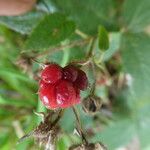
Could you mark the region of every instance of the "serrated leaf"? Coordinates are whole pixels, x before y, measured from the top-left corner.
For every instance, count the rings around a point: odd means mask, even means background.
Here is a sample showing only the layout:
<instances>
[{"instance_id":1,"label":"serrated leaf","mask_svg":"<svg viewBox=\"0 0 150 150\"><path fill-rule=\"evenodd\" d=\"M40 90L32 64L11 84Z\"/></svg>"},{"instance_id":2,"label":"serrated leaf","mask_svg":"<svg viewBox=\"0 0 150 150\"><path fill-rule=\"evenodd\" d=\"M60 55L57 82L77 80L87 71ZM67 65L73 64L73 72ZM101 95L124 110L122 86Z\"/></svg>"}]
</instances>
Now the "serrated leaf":
<instances>
[{"instance_id":1,"label":"serrated leaf","mask_svg":"<svg viewBox=\"0 0 150 150\"><path fill-rule=\"evenodd\" d=\"M143 30L146 26L150 25L150 1L148 0L126 0L124 4L124 18L127 25L127 29L128 29L134 32L139 32Z\"/></svg>"},{"instance_id":2,"label":"serrated leaf","mask_svg":"<svg viewBox=\"0 0 150 150\"><path fill-rule=\"evenodd\" d=\"M53 14L48 15L44 17L44 18L37 26L33 31L30 36L30 37L27 41L25 46L27 50L28 49L31 49L36 50L49 48L52 45L58 44L60 42L64 40L70 36L74 31L75 29L75 25L73 21L71 21L67 20L65 16L57 13L53 13Z\"/></svg>"},{"instance_id":3,"label":"serrated leaf","mask_svg":"<svg viewBox=\"0 0 150 150\"><path fill-rule=\"evenodd\" d=\"M81 31L92 34L97 32L97 28L99 24L101 24L105 26L109 29L111 30L115 30L117 29L117 25L115 24L114 19L115 13L114 4L113 0L85 0L87 1L81 0L59 0L51 0L52 4L56 7L56 10L62 13L66 13L68 15L72 18L73 18L77 25L77 26Z\"/></svg>"},{"instance_id":4,"label":"serrated leaf","mask_svg":"<svg viewBox=\"0 0 150 150\"><path fill-rule=\"evenodd\" d=\"M107 30L102 26L99 26L98 31L98 41L99 49L103 51L107 50L109 47L109 39Z\"/></svg>"},{"instance_id":5,"label":"serrated leaf","mask_svg":"<svg viewBox=\"0 0 150 150\"><path fill-rule=\"evenodd\" d=\"M37 24L42 18L44 14L40 12L31 12L24 15L18 16L0 16L0 23L13 30L18 32L22 34L29 34L31 31Z\"/></svg>"}]
</instances>

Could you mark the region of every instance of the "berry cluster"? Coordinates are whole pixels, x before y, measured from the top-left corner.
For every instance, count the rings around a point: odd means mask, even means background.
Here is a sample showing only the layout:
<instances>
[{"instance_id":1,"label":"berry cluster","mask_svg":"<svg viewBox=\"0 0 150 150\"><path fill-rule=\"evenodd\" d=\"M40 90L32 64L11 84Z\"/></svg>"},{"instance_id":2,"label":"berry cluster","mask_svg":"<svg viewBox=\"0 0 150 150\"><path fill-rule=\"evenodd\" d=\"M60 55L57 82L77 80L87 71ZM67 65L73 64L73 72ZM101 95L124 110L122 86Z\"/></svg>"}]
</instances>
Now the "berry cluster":
<instances>
[{"instance_id":1,"label":"berry cluster","mask_svg":"<svg viewBox=\"0 0 150 150\"><path fill-rule=\"evenodd\" d=\"M86 75L85 72L84 72L78 68L72 65L69 65L63 68L56 64L49 64L42 70L41 75L41 79L39 87L39 96L42 102L47 108L52 109L61 108L65 108L73 106L75 104L81 103L80 102L80 90L84 90L87 88L88 84L88 80Z\"/></svg>"}]
</instances>

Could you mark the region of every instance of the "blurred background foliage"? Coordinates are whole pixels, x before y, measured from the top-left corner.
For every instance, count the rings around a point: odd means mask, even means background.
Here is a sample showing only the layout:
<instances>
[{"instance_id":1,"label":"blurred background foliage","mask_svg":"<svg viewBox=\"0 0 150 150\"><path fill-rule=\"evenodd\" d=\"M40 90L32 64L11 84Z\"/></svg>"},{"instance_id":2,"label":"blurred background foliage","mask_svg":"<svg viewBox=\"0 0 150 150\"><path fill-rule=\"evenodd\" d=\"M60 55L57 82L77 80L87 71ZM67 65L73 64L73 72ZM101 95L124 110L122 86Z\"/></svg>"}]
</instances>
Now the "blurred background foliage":
<instances>
[{"instance_id":1,"label":"blurred background foliage","mask_svg":"<svg viewBox=\"0 0 150 150\"><path fill-rule=\"evenodd\" d=\"M102 65L109 74L108 79L111 83L111 86L105 86L98 83L96 87L96 94L103 98L104 107L99 112L96 116L89 116L84 113L80 106L78 106L82 123L88 134L88 138L90 142L100 141L106 145L109 150L116 150L120 148L127 150L150 150L150 132L149 128L150 122L150 58L150 10L150 1L148 0L67 0L38 0L33 9L25 14L17 16L0 16L0 134L0 150L9 150L13 149L20 150L30 150L38 149L31 138L19 144L16 144L19 138L30 131L37 126L40 120L33 112L46 111L39 100L37 95L38 87L38 82L32 78L39 70L39 65L35 62L29 63L29 68L26 72L17 65L20 57L24 53L28 56L37 56L38 62L47 62L45 61L55 62L63 66L72 61L78 61L85 60L85 56L89 47L89 43L81 44L70 47L64 46L76 42L84 42L84 38L92 36L97 37L99 24L103 26L108 30L110 44L109 49L103 53L103 57L101 58L102 52L97 46L94 51L96 60L102 60ZM71 145L80 142L81 139L73 134L75 126L75 119L71 109L67 109L63 117L59 123L63 131L57 143L57 150L65 150ZM127 77L128 85L125 89L116 87L115 77L118 80L125 76ZM88 75L91 84L93 81L93 76L91 75L90 68L84 67ZM82 99L86 96L88 91L82 93ZM98 80L102 77L102 73L98 73ZM47 55L42 55L45 51Z\"/></svg>"}]
</instances>

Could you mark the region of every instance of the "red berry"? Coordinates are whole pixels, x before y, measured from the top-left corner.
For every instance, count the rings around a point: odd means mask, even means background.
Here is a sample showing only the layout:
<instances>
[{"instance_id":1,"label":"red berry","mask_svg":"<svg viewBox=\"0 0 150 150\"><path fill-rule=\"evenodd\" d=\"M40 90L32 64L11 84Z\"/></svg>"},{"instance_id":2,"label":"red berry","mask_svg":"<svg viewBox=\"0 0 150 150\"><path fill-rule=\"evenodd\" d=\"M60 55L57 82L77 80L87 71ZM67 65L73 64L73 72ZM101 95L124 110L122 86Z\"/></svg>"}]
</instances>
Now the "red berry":
<instances>
[{"instance_id":1,"label":"red berry","mask_svg":"<svg viewBox=\"0 0 150 150\"><path fill-rule=\"evenodd\" d=\"M83 90L87 89L88 85L88 80L86 75L85 72L81 71L83 70L78 70L78 74L77 78L74 83L75 86L81 90Z\"/></svg>"},{"instance_id":2,"label":"red berry","mask_svg":"<svg viewBox=\"0 0 150 150\"><path fill-rule=\"evenodd\" d=\"M58 108L58 104L56 103L55 90L55 85L47 84L48 85L43 88L40 88L39 91L39 96L42 102L47 108L52 109Z\"/></svg>"},{"instance_id":3,"label":"red berry","mask_svg":"<svg viewBox=\"0 0 150 150\"><path fill-rule=\"evenodd\" d=\"M77 88L75 88L76 92L76 99L74 103L75 104L80 103L80 90Z\"/></svg>"},{"instance_id":4,"label":"red berry","mask_svg":"<svg viewBox=\"0 0 150 150\"><path fill-rule=\"evenodd\" d=\"M40 90L42 88L48 87L46 86L50 85L42 80L40 80L39 83Z\"/></svg>"},{"instance_id":5,"label":"red berry","mask_svg":"<svg viewBox=\"0 0 150 150\"><path fill-rule=\"evenodd\" d=\"M62 69L59 65L55 64L51 64L49 65L42 71L41 76L42 80L47 83L54 84L55 83L62 78Z\"/></svg>"},{"instance_id":6,"label":"red berry","mask_svg":"<svg viewBox=\"0 0 150 150\"><path fill-rule=\"evenodd\" d=\"M73 84L65 80L61 80L59 84L57 85L56 90L56 100L58 104L61 108L71 107L72 105L76 103L76 92L73 86Z\"/></svg>"},{"instance_id":7,"label":"red berry","mask_svg":"<svg viewBox=\"0 0 150 150\"><path fill-rule=\"evenodd\" d=\"M77 68L76 67L72 65L67 65L69 66L64 67L63 72L63 78L66 80L73 82L76 80L78 73Z\"/></svg>"}]
</instances>

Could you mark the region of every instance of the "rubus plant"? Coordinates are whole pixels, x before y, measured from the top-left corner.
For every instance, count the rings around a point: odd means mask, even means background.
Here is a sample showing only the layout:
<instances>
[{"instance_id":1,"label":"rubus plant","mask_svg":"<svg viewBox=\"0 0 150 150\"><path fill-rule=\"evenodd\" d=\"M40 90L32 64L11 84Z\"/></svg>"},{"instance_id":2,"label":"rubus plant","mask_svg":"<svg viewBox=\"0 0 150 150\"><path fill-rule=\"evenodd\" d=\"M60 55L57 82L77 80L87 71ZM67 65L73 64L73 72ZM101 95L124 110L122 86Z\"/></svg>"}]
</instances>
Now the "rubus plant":
<instances>
[{"instance_id":1,"label":"rubus plant","mask_svg":"<svg viewBox=\"0 0 150 150\"><path fill-rule=\"evenodd\" d=\"M7 0L0 3L0 98L0 149L3 150L15 149L20 150L32 150L36 149L55 150L115 150L119 149L140 150L146 150L150 149L149 135L150 111L150 98L149 89L150 82L149 78L150 74L150 51L149 53L150 45L149 29L150 23L150 0L85 0L31 0L25 3L23 0Z\"/></svg>"}]
</instances>

